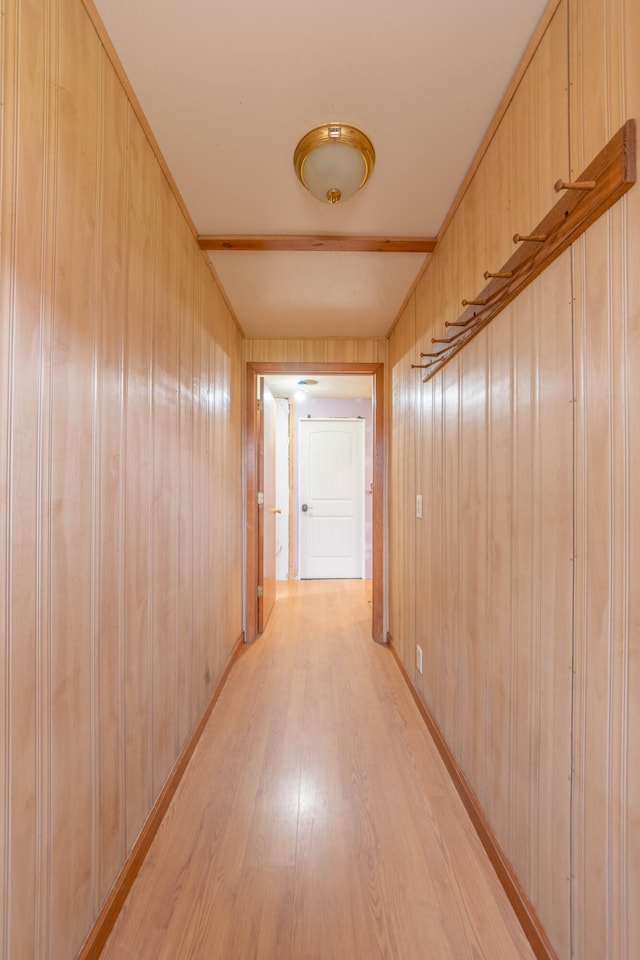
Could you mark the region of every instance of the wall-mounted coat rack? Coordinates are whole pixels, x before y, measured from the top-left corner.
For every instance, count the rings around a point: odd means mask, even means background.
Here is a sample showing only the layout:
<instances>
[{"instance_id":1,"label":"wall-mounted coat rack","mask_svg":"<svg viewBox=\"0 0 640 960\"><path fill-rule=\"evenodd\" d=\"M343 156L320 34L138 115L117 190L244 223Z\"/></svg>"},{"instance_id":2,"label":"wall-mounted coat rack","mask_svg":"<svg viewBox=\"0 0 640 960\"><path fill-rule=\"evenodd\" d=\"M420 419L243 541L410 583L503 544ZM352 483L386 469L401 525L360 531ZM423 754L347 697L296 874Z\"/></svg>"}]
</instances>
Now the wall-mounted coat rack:
<instances>
[{"instance_id":1,"label":"wall-mounted coat rack","mask_svg":"<svg viewBox=\"0 0 640 960\"><path fill-rule=\"evenodd\" d=\"M429 361L424 364L412 364L412 368L428 370L422 381L427 381L455 355L541 273L597 219L619 199L636 182L636 120L628 120L575 182L559 180L553 185L556 192L565 194L529 235L514 234L513 241L519 246L510 259L498 270L485 272L484 276L488 283L474 299L462 299L462 305L465 309L456 322L445 322L445 327L458 329L452 335L441 338L432 338L432 343L439 346L432 352L420 354Z\"/></svg>"}]
</instances>

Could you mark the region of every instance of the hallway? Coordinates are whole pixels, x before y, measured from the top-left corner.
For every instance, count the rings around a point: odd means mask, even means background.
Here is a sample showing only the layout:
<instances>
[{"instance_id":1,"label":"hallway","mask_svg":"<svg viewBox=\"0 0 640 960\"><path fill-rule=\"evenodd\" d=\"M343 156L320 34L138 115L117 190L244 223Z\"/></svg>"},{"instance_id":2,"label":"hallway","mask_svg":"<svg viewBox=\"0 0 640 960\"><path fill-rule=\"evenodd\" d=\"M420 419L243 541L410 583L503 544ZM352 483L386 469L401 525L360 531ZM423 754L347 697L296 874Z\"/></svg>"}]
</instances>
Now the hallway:
<instances>
[{"instance_id":1,"label":"hallway","mask_svg":"<svg viewBox=\"0 0 640 960\"><path fill-rule=\"evenodd\" d=\"M331 960L450 960L522 960L533 956L389 650L372 642L366 581L310 581L280 583L278 599L266 633L237 660L172 804L103 953L104 960L256 960Z\"/></svg>"}]
</instances>

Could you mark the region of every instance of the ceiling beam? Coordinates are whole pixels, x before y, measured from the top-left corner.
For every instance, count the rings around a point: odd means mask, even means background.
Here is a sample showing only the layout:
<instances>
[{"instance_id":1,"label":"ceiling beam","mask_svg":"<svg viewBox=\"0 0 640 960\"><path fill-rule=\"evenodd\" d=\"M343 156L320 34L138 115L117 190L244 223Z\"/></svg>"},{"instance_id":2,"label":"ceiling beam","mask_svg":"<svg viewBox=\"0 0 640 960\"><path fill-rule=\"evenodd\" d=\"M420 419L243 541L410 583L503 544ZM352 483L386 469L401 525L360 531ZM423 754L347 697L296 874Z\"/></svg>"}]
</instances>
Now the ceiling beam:
<instances>
[{"instance_id":1,"label":"ceiling beam","mask_svg":"<svg viewBox=\"0 0 640 960\"><path fill-rule=\"evenodd\" d=\"M437 243L436 238L396 238L365 236L209 236L203 235L198 238L200 249L207 251L286 251L377 252L408 253L430 253L434 251Z\"/></svg>"}]
</instances>

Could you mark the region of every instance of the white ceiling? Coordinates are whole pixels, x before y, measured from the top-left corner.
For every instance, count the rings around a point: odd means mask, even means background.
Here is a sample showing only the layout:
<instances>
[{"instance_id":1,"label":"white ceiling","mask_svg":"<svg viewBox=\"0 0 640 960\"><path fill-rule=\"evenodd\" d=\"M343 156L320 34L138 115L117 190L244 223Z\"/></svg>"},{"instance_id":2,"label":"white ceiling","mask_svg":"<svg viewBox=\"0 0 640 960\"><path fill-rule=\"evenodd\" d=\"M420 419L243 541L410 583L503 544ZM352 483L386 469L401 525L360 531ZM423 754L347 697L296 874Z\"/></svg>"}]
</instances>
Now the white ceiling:
<instances>
[{"instance_id":1,"label":"white ceiling","mask_svg":"<svg viewBox=\"0 0 640 960\"><path fill-rule=\"evenodd\" d=\"M369 375L332 375L306 373L302 375L271 375L265 376L265 381L275 397L293 398L304 392L309 399L326 398L371 399L373 391L373 377ZM312 379L317 382L306 387L299 382Z\"/></svg>"},{"instance_id":2,"label":"white ceiling","mask_svg":"<svg viewBox=\"0 0 640 960\"><path fill-rule=\"evenodd\" d=\"M367 235L397 237L435 237L548 0L328 0L94 0L199 233L205 235ZM385 336L424 261L424 255L390 253L236 252L209 253L245 335L253 337L320 336ZM323 205L306 192L295 176L292 160L296 143L309 128L334 119L360 126L374 143L377 162L369 183L349 201L335 206Z\"/></svg>"}]
</instances>

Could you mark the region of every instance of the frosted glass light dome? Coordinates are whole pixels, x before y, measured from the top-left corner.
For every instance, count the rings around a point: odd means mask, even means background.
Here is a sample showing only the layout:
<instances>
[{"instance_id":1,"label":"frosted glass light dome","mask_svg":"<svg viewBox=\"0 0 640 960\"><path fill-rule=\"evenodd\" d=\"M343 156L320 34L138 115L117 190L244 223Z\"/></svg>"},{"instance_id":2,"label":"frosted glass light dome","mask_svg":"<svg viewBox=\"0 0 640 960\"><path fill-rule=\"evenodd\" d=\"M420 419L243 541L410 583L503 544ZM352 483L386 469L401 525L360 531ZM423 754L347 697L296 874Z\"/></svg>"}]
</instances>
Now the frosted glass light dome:
<instances>
[{"instance_id":1,"label":"frosted glass light dome","mask_svg":"<svg viewBox=\"0 0 640 960\"><path fill-rule=\"evenodd\" d=\"M358 129L347 124L333 123L317 127L310 131L301 139L294 153L294 165L300 181L319 200L332 204L343 202L353 196L367 180L375 164L375 153L370 140Z\"/></svg>"}]
</instances>

